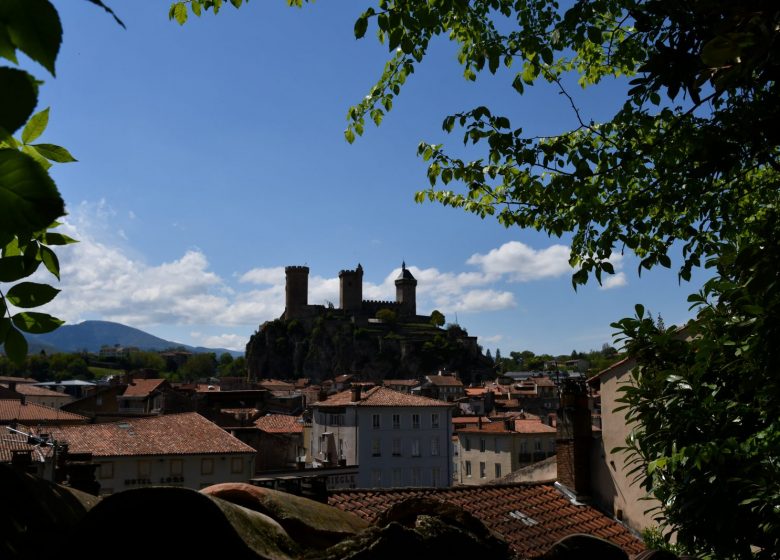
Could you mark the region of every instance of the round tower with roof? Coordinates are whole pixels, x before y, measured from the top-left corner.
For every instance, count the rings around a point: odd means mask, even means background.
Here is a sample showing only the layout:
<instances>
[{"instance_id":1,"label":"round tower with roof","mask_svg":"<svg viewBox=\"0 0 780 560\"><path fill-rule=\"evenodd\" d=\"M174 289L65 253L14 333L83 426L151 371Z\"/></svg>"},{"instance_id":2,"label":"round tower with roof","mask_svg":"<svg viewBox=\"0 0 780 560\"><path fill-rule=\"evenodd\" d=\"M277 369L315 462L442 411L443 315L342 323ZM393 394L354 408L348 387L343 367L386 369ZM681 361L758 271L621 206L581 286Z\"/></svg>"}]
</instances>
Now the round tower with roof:
<instances>
[{"instance_id":1,"label":"round tower with roof","mask_svg":"<svg viewBox=\"0 0 780 560\"><path fill-rule=\"evenodd\" d=\"M400 307L400 313L405 316L416 316L416 291L417 281L412 274L406 267L403 261L401 271L395 282L396 288L396 301Z\"/></svg>"}]
</instances>

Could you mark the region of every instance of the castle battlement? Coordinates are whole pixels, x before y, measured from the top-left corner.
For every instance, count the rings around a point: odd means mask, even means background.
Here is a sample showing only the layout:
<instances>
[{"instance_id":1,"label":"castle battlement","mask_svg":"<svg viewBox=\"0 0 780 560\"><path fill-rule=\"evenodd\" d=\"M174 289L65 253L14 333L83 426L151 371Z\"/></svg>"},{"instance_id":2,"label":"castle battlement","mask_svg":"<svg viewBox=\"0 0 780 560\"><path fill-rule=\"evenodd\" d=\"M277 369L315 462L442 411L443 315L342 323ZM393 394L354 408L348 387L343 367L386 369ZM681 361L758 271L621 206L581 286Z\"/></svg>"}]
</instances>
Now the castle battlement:
<instances>
[{"instance_id":1,"label":"castle battlement","mask_svg":"<svg viewBox=\"0 0 780 560\"><path fill-rule=\"evenodd\" d=\"M359 263L354 270L345 269L339 270L340 290L340 309L356 316L374 315L379 308L386 307L394 310L403 316L416 316L415 294L417 282L403 262L401 275L396 281L396 301L368 300L362 300L362 290L363 268ZM309 266L285 266L286 280L286 304L284 317L288 319L305 316L308 305L308 282Z\"/></svg>"}]
</instances>

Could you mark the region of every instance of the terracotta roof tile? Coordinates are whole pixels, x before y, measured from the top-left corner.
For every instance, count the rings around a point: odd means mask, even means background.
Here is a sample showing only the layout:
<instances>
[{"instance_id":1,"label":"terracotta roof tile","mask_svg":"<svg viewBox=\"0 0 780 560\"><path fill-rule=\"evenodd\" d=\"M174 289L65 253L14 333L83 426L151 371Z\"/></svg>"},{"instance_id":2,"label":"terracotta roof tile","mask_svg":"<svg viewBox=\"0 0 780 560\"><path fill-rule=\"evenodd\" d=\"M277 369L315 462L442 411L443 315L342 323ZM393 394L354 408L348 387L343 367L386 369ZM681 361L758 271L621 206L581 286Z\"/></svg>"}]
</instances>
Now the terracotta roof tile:
<instances>
[{"instance_id":1,"label":"terracotta roof tile","mask_svg":"<svg viewBox=\"0 0 780 560\"><path fill-rule=\"evenodd\" d=\"M462 426L471 424L478 425L480 418L476 416L462 416L460 417L452 417L452 423L457 426ZM488 417L481 417L481 421L486 424L492 422Z\"/></svg>"},{"instance_id":2,"label":"terracotta roof tile","mask_svg":"<svg viewBox=\"0 0 780 560\"><path fill-rule=\"evenodd\" d=\"M63 423L87 423L88 417L33 403L28 403L22 404L21 400L3 399L0 402L0 423L20 422L34 425L38 423L52 424Z\"/></svg>"},{"instance_id":3,"label":"terracotta roof tile","mask_svg":"<svg viewBox=\"0 0 780 560\"><path fill-rule=\"evenodd\" d=\"M537 419L515 419L514 426L515 431L519 433L555 433L557 429L543 423Z\"/></svg>"},{"instance_id":4,"label":"terracotta roof tile","mask_svg":"<svg viewBox=\"0 0 780 560\"><path fill-rule=\"evenodd\" d=\"M463 385L461 381L456 377L448 375L431 375L425 377L432 385L439 386L455 386L462 387Z\"/></svg>"},{"instance_id":5,"label":"terracotta roof tile","mask_svg":"<svg viewBox=\"0 0 780 560\"><path fill-rule=\"evenodd\" d=\"M196 413L183 413L109 423L74 426L59 426L51 430L52 436L60 441L65 441L69 444L71 453L91 453L95 456L137 456L162 455L257 453L254 449L239 440L215 424Z\"/></svg>"},{"instance_id":6,"label":"terracotta roof tile","mask_svg":"<svg viewBox=\"0 0 780 560\"><path fill-rule=\"evenodd\" d=\"M384 387L374 387L361 393L361 400L356 402L352 401L352 391L344 391L331 396L325 400L317 403L313 406L317 407L340 406L358 406L381 407L387 406L410 407L451 407L451 404L438 400L420 396L407 394Z\"/></svg>"},{"instance_id":7,"label":"terracotta roof tile","mask_svg":"<svg viewBox=\"0 0 780 560\"><path fill-rule=\"evenodd\" d=\"M20 383L16 385L14 391L22 395L31 396L60 397L69 398L70 396L64 393L48 389L44 387L39 387L29 383ZM4 386L8 389L8 384L0 384Z\"/></svg>"},{"instance_id":8,"label":"terracotta roof tile","mask_svg":"<svg viewBox=\"0 0 780 560\"><path fill-rule=\"evenodd\" d=\"M28 438L24 435L6 430L3 425L0 429L0 463L11 463L14 451L30 451L33 453L32 457L33 461L42 461L43 458L51 454L51 446L32 445L28 444Z\"/></svg>"},{"instance_id":9,"label":"terracotta roof tile","mask_svg":"<svg viewBox=\"0 0 780 560\"><path fill-rule=\"evenodd\" d=\"M303 433L303 424L298 421L302 418L299 416L294 416L278 414L269 414L259 418L255 421L255 425L262 431L269 433Z\"/></svg>"},{"instance_id":10,"label":"terracotta roof tile","mask_svg":"<svg viewBox=\"0 0 780 560\"><path fill-rule=\"evenodd\" d=\"M330 494L329 504L345 511L351 512L371 522L391 506L411 497L426 497L438 499L464 509L478 518L488 527L504 539L520 558L538 558L556 542L567 535L578 533L586 533L608 540L621 547L631 556L644 550L643 544L629 532L627 528L608 518L592 507L572 505L551 483L516 483L505 485L488 485L444 489L438 488L375 490L345 490Z\"/></svg>"},{"instance_id":11,"label":"terracotta roof tile","mask_svg":"<svg viewBox=\"0 0 780 560\"><path fill-rule=\"evenodd\" d=\"M146 397L161 386L167 380L163 379L136 379L129 383L122 396L127 397Z\"/></svg>"},{"instance_id":12,"label":"terracotta roof tile","mask_svg":"<svg viewBox=\"0 0 780 560\"><path fill-rule=\"evenodd\" d=\"M415 379L386 379L382 382L385 387L402 386L411 386L413 387L419 385L419 381Z\"/></svg>"}]
</instances>

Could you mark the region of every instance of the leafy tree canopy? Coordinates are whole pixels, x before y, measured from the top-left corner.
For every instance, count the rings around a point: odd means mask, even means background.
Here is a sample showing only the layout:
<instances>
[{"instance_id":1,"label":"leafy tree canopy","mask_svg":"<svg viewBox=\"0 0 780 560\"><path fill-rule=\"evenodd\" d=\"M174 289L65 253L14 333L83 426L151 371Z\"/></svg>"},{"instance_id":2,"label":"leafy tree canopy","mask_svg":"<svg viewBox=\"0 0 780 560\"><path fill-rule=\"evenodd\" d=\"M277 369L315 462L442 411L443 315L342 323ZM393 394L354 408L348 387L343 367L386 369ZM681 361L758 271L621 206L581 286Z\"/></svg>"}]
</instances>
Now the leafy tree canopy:
<instances>
[{"instance_id":1,"label":"leafy tree canopy","mask_svg":"<svg viewBox=\"0 0 780 560\"><path fill-rule=\"evenodd\" d=\"M62 28L57 11L48 0L3 0L0 4L0 57L15 66L0 65L0 341L6 354L17 363L22 363L27 353L28 346L23 333L44 333L56 329L63 321L44 313L29 310L50 302L60 291L47 284L23 280L36 272L41 264L59 280L59 261L52 247L76 242L65 235L51 231L59 225L56 220L65 215L64 202L48 171L53 162L64 163L77 161L66 149L56 145L37 141L48 125L49 108L36 112L41 80L19 67L19 52L40 64L53 78L62 37ZM99 0L88 0L99 6L114 14Z\"/></svg>"}]
</instances>

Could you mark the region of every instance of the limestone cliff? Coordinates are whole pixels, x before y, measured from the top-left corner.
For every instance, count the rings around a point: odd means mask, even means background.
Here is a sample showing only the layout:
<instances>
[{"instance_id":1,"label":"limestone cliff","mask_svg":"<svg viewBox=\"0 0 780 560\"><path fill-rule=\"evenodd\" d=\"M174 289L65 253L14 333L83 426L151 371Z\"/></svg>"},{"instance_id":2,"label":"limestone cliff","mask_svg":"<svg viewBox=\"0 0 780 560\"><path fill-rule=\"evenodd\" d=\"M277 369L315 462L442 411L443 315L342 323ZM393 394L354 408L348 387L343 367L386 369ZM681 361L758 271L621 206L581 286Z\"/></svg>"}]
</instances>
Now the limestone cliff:
<instances>
[{"instance_id":1,"label":"limestone cliff","mask_svg":"<svg viewBox=\"0 0 780 560\"><path fill-rule=\"evenodd\" d=\"M357 323L350 314L338 309L328 309L313 317L288 320L282 318L263 324L251 338L245 349L250 378L283 378L306 377L316 382L345 373L358 373L371 380L411 377L432 373L441 369L458 372L465 383L491 376L491 362L482 355L474 337L469 337L467 331L456 325L450 325L445 330L423 322L403 322L392 320Z\"/></svg>"}]
</instances>

